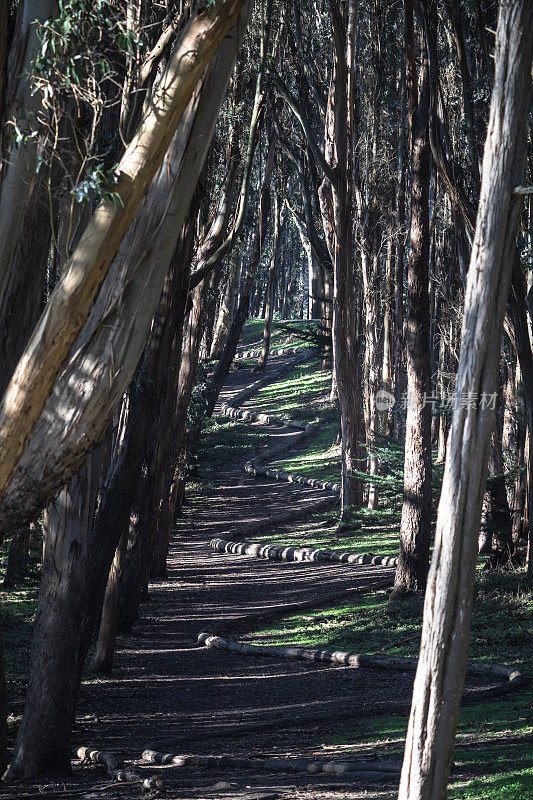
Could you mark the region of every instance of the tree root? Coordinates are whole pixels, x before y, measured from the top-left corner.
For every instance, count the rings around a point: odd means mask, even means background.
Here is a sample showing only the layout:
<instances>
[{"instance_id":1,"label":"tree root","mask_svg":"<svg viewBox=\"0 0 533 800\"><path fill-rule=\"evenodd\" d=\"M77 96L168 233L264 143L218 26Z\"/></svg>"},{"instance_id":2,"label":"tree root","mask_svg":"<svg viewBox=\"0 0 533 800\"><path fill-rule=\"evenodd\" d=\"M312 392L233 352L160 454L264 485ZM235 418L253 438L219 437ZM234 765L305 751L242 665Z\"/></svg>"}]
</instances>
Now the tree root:
<instances>
[{"instance_id":1,"label":"tree root","mask_svg":"<svg viewBox=\"0 0 533 800\"><path fill-rule=\"evenodd\" d=\"M370 553L356 553L348 551L340 551L327 548L316 548L307 547L297 548L285 545L256 544L244 541L231 541L220 538L215 538L210 543L211 549L221 553L238 554L267 559L300 562L317 562L321 561L338 563L359 564L397 567L398 557L381 556Z\"/></svg>"},{"instance_id":2,"label":"tree root","mask_svg":"<svg viewBox=\"0 0 533 800\"><path fill-rule=\"evenodd\" d=\"M217 756L176 755L159 753L152 750L145 750L142 755L144 761L155 764L166 764L182 768L195 767L249 769L276 772L291 772L313 774L345 775L369 780L398 779L400 774L400 764L395 762L374 761L330 762L319 762L306 759L290 759L273 757L269 758L251 758L233 757L225 755Z\"/></svg>"}]
</instances>

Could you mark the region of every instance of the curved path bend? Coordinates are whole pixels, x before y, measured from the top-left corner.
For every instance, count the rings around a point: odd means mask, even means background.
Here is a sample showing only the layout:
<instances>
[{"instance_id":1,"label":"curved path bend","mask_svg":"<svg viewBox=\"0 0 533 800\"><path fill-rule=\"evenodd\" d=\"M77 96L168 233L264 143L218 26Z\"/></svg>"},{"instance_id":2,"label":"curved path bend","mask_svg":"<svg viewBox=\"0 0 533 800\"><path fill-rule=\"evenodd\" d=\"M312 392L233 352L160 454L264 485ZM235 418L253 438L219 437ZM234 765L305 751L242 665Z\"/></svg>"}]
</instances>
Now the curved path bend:
<instances>
[{"instance_id":1,"label":"curved path bend","mask_svg":"<svg viewBox=\"0 0 533 800\"><path fill-rule=\"evenodd\" d=\"M230 653L207 649L196 642L199 631L235 627L239 634L244 616L370 584L393 576L391 567L321 563L276 562L211 552L209 542L216 536L237 539L249 535L249 524L263 523L283 510L297 508L304 511L326 495L323 490L269 479L257 479L243 471L251 452L243 452L236 460L225 464L209 486L188 503L184 517L178 522L171 546L168 577L152 585L150 602L144 604L133 634L119 639L113 676L84 683L72 744L109 750L133 764L146 746L165 753L202 754L325 756L318 743L344 730L364 732L369 716L394 712L398 700L409 700L413 675L262 658L244 659ZM158 768L164 782L159 798L219 798L253 800L277 796L322 800L364 797L370 785L351 776L260 774L206 767ZM231 372L220 400L225 403L257 377L248 367ZM267 427L269 448L291 440L299 432L281 425ZM271 359L266 374L272 374L291 357L282 356ZM272 527L274 532L294 530L294 525ZM381 797L386 784L370 796ZM121 790L120 797L137 790Z\"/></svg>"}]
</instances>

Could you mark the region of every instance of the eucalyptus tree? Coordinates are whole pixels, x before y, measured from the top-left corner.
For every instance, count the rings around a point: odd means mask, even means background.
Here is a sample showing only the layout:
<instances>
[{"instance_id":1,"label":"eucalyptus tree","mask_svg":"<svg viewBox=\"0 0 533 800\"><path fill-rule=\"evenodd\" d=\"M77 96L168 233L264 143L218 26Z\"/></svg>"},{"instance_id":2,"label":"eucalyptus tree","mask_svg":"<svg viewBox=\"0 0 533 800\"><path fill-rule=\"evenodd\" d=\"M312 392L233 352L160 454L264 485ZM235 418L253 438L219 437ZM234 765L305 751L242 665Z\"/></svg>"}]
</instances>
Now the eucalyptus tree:
<instances>
[{"instance_id":1,"label":"eucalyptus tree","mask_svg":"<svg viewBox=\"0 0 533 800\"><path fill-rule=\"evenodd\" d=\"M429 565L431 510L431 376L429 338L430 330L429 295L429 198L430 168L429 119L430 97L429 66L427 48L427 31L432 18L423 0L421 4L426 31L422 47L422 68L419 82L415 70L415 35L412 0L404 0L405 26L405 52L407 65L412 163L410 247L407 265L407 309L405 344L407 371L407 408L404 469L404 488L400 537L399 559L395 579L395 591L400 592L424 591Z\"/></svg>"},{"instance_id":2,"label":"eucalyptus tree","mask_svg":"<svg viewBox=\"0 0 533 800\"><path fill-rule=\"evenodd\" d=\"M498 361L493 355L500 352L503 321L511 278L521 200L515 189L522 184L525 164L533 55L533 8L527 0L504 0L500 5L496 37L494 81L482 172L482 185L466 292L462 341L455 397L475 396L476 401L468 404L456 402L453 417L438 514L435 547L425 600L421 648L413 695L399 795L400 800L439 800L445 797L453 750L454 739L467 662L477 549L477 541L493 424L494 412L486 399L497 391Z\"/></svg>"},{"instance_id":3,"label":"eucalyptus tree","mask_svg":"<svg viewBox=\"0 0 533 800\"><path fill-rule=\"evenodd\" d=\"M128 146L116 169L117 178L112 199L104 199L97 207L67 265L20 360L0 405L0 445L3 451L0 466L0 499L4 496L14 476L23 453L68 354L89 314L92 302L108 270L124 236L164 156L169 143L190 102L199 80L224 37L237 21L245 4L245 0L217 1L192 19L181 35L179 43L159 81L136 134ZM76 471L76 464L69 474L63 473L56 488ZM94 439L86 445L85 453Z\"/></svg>"},{"instance_id":4,"label":"eucalyptus tree","mask_svg":"<svg viewBox=\"0 0 533 800\"><path fill-rule=\"evenodd\" d=\"M72 315L77 307L76 326L68 328L70 338L83 323L85 303L90 301L114 255L113 246L119 252L58 381L39 422L45 426L65 422L65 415L57 413L58 405L66 411L76 405L76 419L69 415L68 432L78 443L68 455L69 466L58 466L65 453L55 451L56 465L48 474L48 484L40 477L39 486L32 486L33 502L39 504L78 467L85 452L101 438L138 360L183 221L187 213L248 19L251 5L236 3L216 3L185 26L156 88L149 109L120 162L116 190L121 202L104 201L97 209L46 308L44 317L29 347L37 358L22 360L3 404L6 432L15 419L30 432L32 425L9 404L29 369L35 380L39 370L37 355L45 357L45 371L51 379L69 337L61 334L68 319L58 320L55 315L65 306ZM25 712L8 777L32 776L47 770L70 771L69 740L81 662L85 654L79 623L84 594L80 589L87 550L89 514L82 502L73 506L75 524L55 526L56 535L47 539ZM96 540L97 559L87 563L86 595L94 606L103 593L115 545ZM119 239L146 191L149 195L122 245ZM5 477L13 464L16 447L2 461ZM24 458L39 439L39 423L24 453ZM104 533L106 516L99 513L96 532ZM83 369L84 401L76 375ZM35 413L39 404L29 391L28 398ZM57 332L50 355L49 329ZM159 167L171 140L170 158ZM97 370L89 381L89 363ZM150 178L158 172L150 188Z\"/></svg>"}]
</instances>

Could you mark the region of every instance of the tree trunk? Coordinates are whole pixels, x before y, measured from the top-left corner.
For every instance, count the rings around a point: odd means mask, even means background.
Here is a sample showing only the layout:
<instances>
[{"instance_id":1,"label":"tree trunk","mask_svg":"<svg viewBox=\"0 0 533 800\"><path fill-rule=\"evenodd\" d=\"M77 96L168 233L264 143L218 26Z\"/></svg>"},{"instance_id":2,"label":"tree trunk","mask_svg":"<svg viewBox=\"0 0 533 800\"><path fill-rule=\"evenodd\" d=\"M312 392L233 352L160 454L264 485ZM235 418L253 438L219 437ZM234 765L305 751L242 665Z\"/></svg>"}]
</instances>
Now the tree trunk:
<instances>
[{"instance_id":1,"label":"tree trunk","mask_svg":"<svg viewBox=\"0 0 533 800\"><path fill-rule=\"evenodd\" d=\"M457 399L473 394L478 401L471 404L457 402L454 410L437 523L435 546L425 599L423 629L398 800L441 800L445 797L453 750L454 739L467 662L479 526L493 422L493 411L482 401L497 391L498 362L494 355L500 352L502 326L510 280L520 199L513 197L513 189L523 181L527 138L526 123L529 106L533 49L533 7L528 0L511 0L501 4L496 39L494 84L483 164L482 183L475 237L466 291L461 353L455 395Z\"/></svg>"},{"instance_id":2,"label":"tree trunk","mask_svg":"<svg viewBox=\"0 0 533 800\"><path fill-rule=\"evenodd\" d=\"M489 553L495 550L496 554L495 564L508 563L514 551L514 546L512 536L512 524L504 477L504 464L499 426L497 424L492 435L488 467L489 480L487 484L483 505L482 516L482 526L479 539L479 552Z\"/></svg>"},{"instance_id":3,"label":"tree trunk","mask_svg":"<svg viewBox=\"0 0 533 800\"><path fill-rule=\"evenodd\" d=\"M32 432L70 350L89 315L96 294L164 156L177 127L206 68L228 31L237 23L246 0L216 0L215 4L193 18L185 30L160 80L138 132L129 145L116 170L117 178L113 200L103 200L97 208L54 291L17 367L0 405L0 448L3 454L0 464L0 500L3 498L24 452L27 441Z\"/></svg>"},{"instance_id":4,"label":"tree trunk","mask_svg":"<svg viewBox=\"0 0 533 800\"><path fill-rule=\"evenodd\" d=\"M91 673L111 674L113 667L115 648L122 576L126 558L127 540L127 532L123 532L117 548L108 579L102 613L96 650L91 667Z\"/></svg>"},{"instance_id":5,"label":"tree trunk","mask_svg":"<svg viewBox=\"0 0 533 800\"><path fill-rule=\"evenodd\" d=\"M230 328L222 355L218 363L209 387L206 392L206 416L211 416L220 393L228 374L236 352L243 326L248 316L255 274L260 261L262 250L266 237L267 228L271 211L271 195L270 188L272 173L275 162L277 143L277 135L272 131L269 142L264 173L262 181L258 214L251 247L250 260L247 267L245 280L238 307ZM199 440L199 427L195 435L195 441Z\"/></svg>"},{"instance_id":6,"label":"tree trunk","mask_svg":"<svg viewBox=\"0 0 533 800\"><path fill-rule=\"evenodd\" d=\"M28 562L29 548L30 531L29 527L23 527L11 541L9 549L7 566L2 585L3 589L11 588L19 583L26 574Z\"/></svg>"},{"instance_id":7,"label":"tree trunk","mask_svg":"<svg viewBox=\"0 0 533 800\"><path fill-rule=\"evenodd\" d=\"M365 411L366 445L368 461L368 475L377 475L379 471L379 462L376 447L379 432L379 415L377 405L377 393L379 388L378 295L377 257L374 253L373 240L367 221L365 225L367 232L362 249L361 257L363 280L365 319L365 352L364 365L366 394ZM368 487L368 509L373 510L378 509L378 490L376 484L370 481Z\"/></svg>"},{"instance_id":8,"label":"tree trunk","mask_svg":"<svg viewBox=\"0 0 533 800\"><path fill-rule=\"evenodd\" d=\"M237 285L239 281L242 258L235 250L229 257L228 272L226 286L220 309L212 345L210 357L213 359L219 359L223 349L234 312Z\"/></svg>"},{"instance_id":9,"label":"tree trunk","mask_svg":"<svg viewBox=\"0 0 533 800\"><path fill-rule=\"evenodd\" d=\"M112 671L116 630L124 630L126 626L121 623L127 609L129 615L128 630L137 618L143 574L149 575L152 547L155 542L159 507L162 500L165 471L165 455L169 455L167 443L174 405L174 395L177 366L180 356L186 299L183 292L188 283L192 254L193 232L196 219L200 192L197 191L187 221L183 227L178 245L172 259L146 349L141 369L144 391L137 398L137 406L129 421L127 436L139 437L140 441L135 450L136 471L134 492L130 496L129 520L125 513L114 563L109 574L99 634L99 646L93 665L93 671ZM141 413L143 418L141 427L135 428ZM122 486L121 494L128 494L128 487Z\"/></svg>"},{"instance_id":10,"label":"tree trunk","mask_svg":"<svg viewBox=\"0 0 533 800\"><path fill-rule=\"evenodd\" d=\"M70 775L71 767L70 737L77 690L76 673L81 614L84 602L84 593L88 530L92 521L96 499L95 480L97 468L95 457L90 456L85 469L80 472L61 493L53 504L49 504L44 520L45 544L37 614L34 625L29 676L24 714L7 777L9 781L32 778L44 772Z\"/></svg>"},{"instance_id":11,"label":"tree trunk","mask_svg":"<svg viewBox=\"0 0 533 800\"><path fill-rule=\"evenodd\" d=\"M431 385L430 352L429 340L430 326L428 279L429 261L429 205L430 151L428 131L429 107L428 62L425 48L423 56L420 97L414 120L412 163L412 192L411 245L407 268L407 290L408 304L405 341L408 385L404 472L404 493L400 534L400 548L394 588L396 593L424 591L429 567L431 508Z\"/></svg>"},{"instance_id":12,"label":"tree trunk","mask_svg":"<svg viewBox=\"0 0 533 800\"><path fill-rule=\"evenodd\" d=\"M358 2L350 0L345 10L346 17L344 21L335 2L329 3L334 43L334 68L333 91L329 93L332 108L335 174L332 184L334 219L334 233L333 342L335 382L341 412L342 462L341 501L341 516L345 518L351 515L352 509L362 504L363 496L361 441L363 430L361 364L361 333L360 329L361 301L357 286L353 248L353 166L354 56Z\"/></svg>"},{"instance_id":13,"label":"tree trunk","mask_svg":"<svg viewBox=\"0 0 533 800\"><path fill-rule=\"evenodd\" d=\"M257 366L257 370L263 370L266 366L268 359L270 348L271 330L274 311L276 284L279 268L281 250L280 241L283 232L285 217L285 210L280 210L280 197L276 195L274 201L274 228L271 259L268 276L268 281L266 293L265 316L262 349Z\"/></svg>"},{"instance_id":14,"label":"tree trunk","mask_svg":"<svg viewBox=\"0 0 533 800\"><path fill-rule=\"evenodd\" d=\"M89 450L103 438L113 413L130 381L142 351L175 246L192 198L248 17L246 10L235 32L224 40L187 113L182 120L174 144L173 156L169 153L154 185L152 194L139 213L139 226L133 225L91 311L90 317L73 347L68 361L48 400L24 452L19 468L0 507L0 529L6 531L35 516L45 503L76 470Z\"/></svg>"},{"instance_id":15,"label":"tree trunk","mask_svg":"<svg viewBox=\"0 0 533 800\"><path fill-rule=\"evenodd\" d=\"M39 144L38 137L28 136L27 140L19 144L13 143L6 149L0 185L0 305L2 304L15 248L22 232L28 196L34 184ZM31 133L30 119L41 109L42 96L39 91L33 92L27 76L32 70L32 63L40 50L41 44L38 33L38 27L34 22L43 23L57 16L58 8L56 0L23 0L22 8L18 10L20 18L11 47L14 52L14 74L12 78L11 97L5 99L6 86L0 86L0 111L4 99L10 100L10 105L17 113L17 124L23 135ZM5 62L0 45L0 71ZM4 118L1 114L0 124L3 128ZM4 6L9 9L7 1Z\"/></svg>"}]
</instances>

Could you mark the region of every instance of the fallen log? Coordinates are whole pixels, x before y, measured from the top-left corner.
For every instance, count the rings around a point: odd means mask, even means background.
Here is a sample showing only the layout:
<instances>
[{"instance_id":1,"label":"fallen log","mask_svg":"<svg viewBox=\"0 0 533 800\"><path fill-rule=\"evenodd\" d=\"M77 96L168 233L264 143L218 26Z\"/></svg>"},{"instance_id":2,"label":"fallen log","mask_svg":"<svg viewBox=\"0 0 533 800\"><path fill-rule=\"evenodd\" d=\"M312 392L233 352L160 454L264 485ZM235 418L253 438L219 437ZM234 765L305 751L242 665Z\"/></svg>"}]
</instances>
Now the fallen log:
<instances>
[{"instance_id":1,"label":"fallen log","mask_svg":"<svg viewBox=\"0 0 533 800\"><path fill-rule=\"evenodd\" d=\"M365 667L415 673L419 659L407 657L359 654L342 651L331 651L291 646L255 645L221 637L202 631L198 636L198 642L209 648L215 648L244 655L289 659L299 659L317 662L324 662L356 668ZM469 692L469 701L472 702L502 695L518 689L525 683L525 677L518 669L504 665L467 662L467 675L496 677L504 681L504 685L479 689Z\"/></svg>"},{"instance_id":2,"label":"fallen log","mask_svg":"<svg viewBox=\"0 0 533 800\"><path fill-rule=\"evenodd\" d=\"M383 780L385 778L394 779L399 778L401 765L395 762L374 761L324 762L313 761L306 759L291 759L274 757L266 758L252 758L236 757L225 755L216 756L182 755L165 754L150 750L145 750L142 755L143 760L152 764L170 765L181 768L194 767L248 769L276 772L291 772L313 774L346 775L367 779Z\"/></svg>"},{"instance_id":3,"label":"fallen log","mask_svg":"<svg viewBox=\"0 0 533 800\"><path fill-rule=\"evenodd\" d=\"M122 783L138 783L142 784L143 789L150 789L159 788L163 785L159 776L153 776L149 778L144 778L133 771L123 768L121 763L113 753L106 751L93 749L86 747L79 747L76 753L77 757L83 762L88 763L98 763L105 766L108 774L114 781Z\"/></svg>"}]
</instances>

